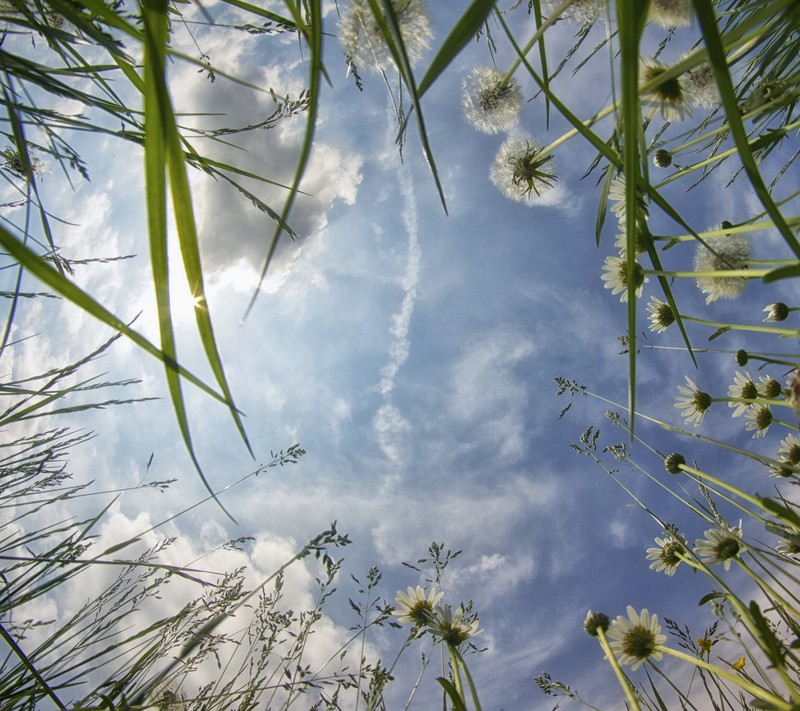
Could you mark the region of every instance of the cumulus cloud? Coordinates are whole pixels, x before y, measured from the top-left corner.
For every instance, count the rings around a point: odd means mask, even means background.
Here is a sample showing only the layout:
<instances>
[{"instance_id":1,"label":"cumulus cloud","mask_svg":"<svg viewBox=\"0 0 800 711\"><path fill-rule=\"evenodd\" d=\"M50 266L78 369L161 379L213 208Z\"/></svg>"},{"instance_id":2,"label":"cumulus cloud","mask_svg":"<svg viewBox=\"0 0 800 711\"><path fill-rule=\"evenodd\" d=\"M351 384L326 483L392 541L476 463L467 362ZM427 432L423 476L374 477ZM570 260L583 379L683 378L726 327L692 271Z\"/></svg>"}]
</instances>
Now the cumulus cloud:
<instances>
[{"instance_id":1,"label":"cumulus cloud","mask_svg":"<svg viewBox=\"0 0 800 711\"><path fill-rule=\"evenodd\" d=\"M212 619L225 596L237 599L236 579L224 575L240 569L244 590L255 589L295 555L300 547L293 539L261 531L252 541L226 545L227 534L219 524L203 523L196 538L179 533L171 524L156 531L149 513L143 511L131 518L115 504L105 515L92 546L83 558L109 551L101 559L137 561L132 567L97 564L25 608L14 610L17 618L56 619L60 625L89 610L90 616L79 624L88 630L93 617L103 620L103 631L97 638L84 632L80 646L87 655L110 650L115 658L113 666L120 664L120 650L111 646L116 639L130 637L132 627L143 631L165 617L180 612L192 600L203 599L195 614L201 619ZM232 616L219 623L212 634L232 641L221 647L218 658L231 661L222 675L213 654L181 686L190 696L192 688L221 679L258 656L247 625L258 618L253 611L264 601L258 594ZM301 619L301 611L315 609L320 590L315 578L325 579L324 571L316 571L313 559L297 562L287 568L279 586L273 581L263 589L277 602L261 609L262 625L271 609ZM314 624L312 640L302 652L302 664L312 673L332 674L339 667L339 654L353 633L332 621L324 612ZM302 622L294 621L274 647L279 654L285 654L302 629ZM164 578L166 568L143 565L148 562L192 569L188 578L175 575ZM33 629L27 643L41 643L55 630L52 626ZM184 644L192 627L184 624L185 632L175 637L173 655ZM177 629L172 624L151 628L165 640ZM107 602L94 613L91 602L102 595ZM68 654L69 636L58 647L58 654ZM134 543L112 551L113 547L128 539ZM140 557L147 550L156 552L155 557ZM290 662L291 670L301 661L299 657ZM366 653L369 658L375 653L368 644ZM102 682L101 673L94 673L95 682ZM159 586L151 587L159 578L165 579ZM281 668L277 656L270 663ZM123 594L129 588L136 596Z\"/></svg>"}]
</instances>

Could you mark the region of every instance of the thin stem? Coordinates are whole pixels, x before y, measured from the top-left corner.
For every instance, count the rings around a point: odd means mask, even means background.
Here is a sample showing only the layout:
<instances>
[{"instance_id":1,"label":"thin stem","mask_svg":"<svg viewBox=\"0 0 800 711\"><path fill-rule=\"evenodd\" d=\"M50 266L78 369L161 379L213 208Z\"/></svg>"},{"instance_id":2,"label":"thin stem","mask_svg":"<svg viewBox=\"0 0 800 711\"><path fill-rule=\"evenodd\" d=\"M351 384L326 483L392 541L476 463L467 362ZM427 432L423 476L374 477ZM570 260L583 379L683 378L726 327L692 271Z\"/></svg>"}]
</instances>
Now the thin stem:
<instances>
[{"instance_id":1,"label":"thin stem","mask_svg":"<svg viewBox=\"0 0 800 711\"><path fill-rule=\"evenodd\" d=\"M615 655L612 651L602 628L597 627L597 636L604 651L607 659L613 670L626 696L631 711L641 711L640 707L637 700L633 694L627 678L620 667Z\"/></svg>"},{"instance_id":2,"label":"thin stem","mask_svg":"<svg viewBox=\"0 0 800 711\"><path fill-rule=\"evenodd\" d=\"M735 684L757 698L772 704L774 708L780 711L792 711L793 705L785 700L766 691L760 687L721 667L711 664L691 655L662 645L658 650L706 670Z\"/></svg>"}]
</instances>

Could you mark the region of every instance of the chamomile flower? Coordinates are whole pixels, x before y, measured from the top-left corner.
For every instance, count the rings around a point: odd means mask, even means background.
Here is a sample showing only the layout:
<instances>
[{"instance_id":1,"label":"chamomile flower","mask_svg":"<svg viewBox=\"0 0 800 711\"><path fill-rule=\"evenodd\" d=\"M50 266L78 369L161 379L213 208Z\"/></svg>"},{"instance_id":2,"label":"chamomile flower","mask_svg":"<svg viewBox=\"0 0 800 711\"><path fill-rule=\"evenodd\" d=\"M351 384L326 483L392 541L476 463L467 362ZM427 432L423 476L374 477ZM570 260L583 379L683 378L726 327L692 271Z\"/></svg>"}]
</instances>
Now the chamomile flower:
<instances>
[{"instance_id":1,"label":"chamomile flower","mask_svg":"<svg viewBox=\"0 0 800 711\"><path fill-rule=\"evenodd\" d=\"M639 615L630 604L627 608L628 618L619 616L611 622L607 635L610 648L622 665L632 665L632 671L636 671L647 659L652 658L658 661L662 659L663 654L659 649L666 641L666 636L662 634L657 615L651 615L647 609L643 609Z\"/></svg>"},{"instance_id":2,"label":"chamomile flower","mask_svg":"<svg viewBox=\"0 0 800 711\"><path fill-rule=\"evenodd\" d=\"M647 548L647 560L653 561L650 565L650 569L660 572L662 571L668 576L673 576L677 568L682 561L681 556L686 555L687 551L687 545L685 540L682 536L676 535L669 535L664 538L655 537L656 547Z\"/></svg>"},{"instance_id":3,"label":"chamomile flower","mask_svg":"<svg viewBox=\"0 0 800 711\"><path fill-rule=\"evenodd\" d=\"M384 70L394 62L380 26L367 0L352 0L348 10L342 15L339 27L340 40L347 60L359 66L373 69L377 71ZM419 59L424 51L429 47L432 36L431 23L423 0L391 0L392 6L406 53L412 64Z\"/></svg>"},{"instance_id":4,"label":"chamomile flower","mask_svg":"<svg viewBox=\"0 0 800 711\"><path fill-rule=\"evenodd\" d=\"M642 103L660 112L664 120L672 122L682 120L690 114L690 93L684 75L668 78L641 93ZM668 67L656 59L642 58L640 69L640 89L655 80L667 71Z\"/></svg>"},{"instance_id":5,"label":"chamomile flower","mask_svg":"<svg viewBox=\"0 0 800 711\"><path fill-rule=\"evenodd\" d=\"M745 416L746 420L745 428L749 431L754 431L753 438L763 438L767 432L774 419L769 405L758 405L747 411Z\"/></svg>"},{"instance_id":6,"label":"chamomile flower","mask_svg":"<svg viewBox=\"0 0 800 711\"><path fill-rule=\"evenodd\" d=\"M800 534L790 531L786 531L783 538L776 544L776 550L783 555L791 557L800 554Z\"/></svg>"},{"instance_id":7,"label":"chamomile flower","mask_svg":"<svg viewBox=\"0 0 800 711\"><path fill-rule=\"evenodd\" d=\"M522 105L522 96L517 82L513 79L503 83L504 75L492 67L475 67L469 73L462 83L462 108L466 119L476 130L489 134L504 132L514 127L519 121Z\"/></svg>"},{"instance_id":8,"label":"chamomile flower","mask_svg":"<svg viewBox=\"0 0 800 711\"><path fill-rule=\"evenodd\" d=\"M695 271L705 273L722 272L747 269L750 256L749 240L743 235L720 235L707 238L706 242L709 248L702 244L697 245L694 263ZM708 304L719 299L732 299L741 296L747 285L747 278L740 276L718 276L705 275L696 277L697 286L706 296L706 303ZM723 226L711 228L715 231Z\"/></svg>"},{"instance_id":9,"label":"chamomile flower","mask_svg":"<svg viewBox=\"0 0 800 711\"><path fill-rule=\"evenodd\" d=\"M795 416L800 420L800 370L796 370L788 377L786 385L787 385L785 393L789 404L793 408Z\"/></svg>"},{"instance_id":10,"label":"chamomile flower","mask_svg":"<svg viewBox=\"0 0 800 711\"><path fill-rule=\"evenodd\" d=\"M712 399L710 395L700 390L688 376L684 376L688 386L679 385L678 390L680 394L676 401L674 406L680 410L686 424L693 424L695 427L700 425L706 412L710 407L712 403Z\"/></svg>"},{"instance_id":11,"label":"chamomile flower","mask_svg":"<svg viewBox=\"0 0 800 711\"><path fill-rule=\"evenodd\" d=\"M759 391L765 398L772 399L777 399L782 395L783 389L780 383L775 379L770 376L759 376Z\"/></svg>"},{"instance_id":12,"label":"chamomile flower","mask_svg":"<svg viewBox=\"0 0 800 711\"><path fill-rule=\"evenodd\" d=\"M735 408L732 417L739 417L747 411L753 406L753 402L759 395L757 387L749 374L736 371L733 384L728 387L728 397L733 398L741 398L746 401L728 402L729 408Z\"/></svg>"},{"instance_id":13,"label":"chamomile flower","mask_svg":"<svg viewBox=\"0 0 800 711\"><path fill-rule=\"evenodd\" d=\"M417 625L418 626L428 624L433 620L436 607L444 593L432 588L426 597L425 591L420 585L415 588L408 587L406 593L398 591L396 597L396 603L399 609L394 610L392 614L398 616L398 622Z\"/></svg>"},{"instance_id":14,"label":"chamomile flower","mask_svg":"<svg viewBox=\"0 0 800 711\"><path fill-rule=\"evenodd\" d=\"M621 293L620 300L627 303L628 297L628 263L627 259L619 257L610 256L605 259L603 268L604 272L600 278L605 282L605 288L612 289L612 296ZM634 262L633 273L635 294L637 298L641 297L644 284L648 282L648 278L645 275L642 267L638 262Z\"/></svg>"},{"instance_id":15,"label":"chamomile flower","mask_svg":"<svg viewBox=\"0 0 800 711\"><path fill-rule=\"evenodd\" d=\"M789 309L785 303L781 302L777 302L769 305L762 310L768 314L763 320L765 322L779 322L783 321L788 317Z\"/></svg>"},{"instance_id":16,"label":"chamomile flower","mask_svg":"<svg viewBox=\"0 0 800 711\"><path fill-rule=\"evenodd\" d=\"M694 17L692 4L691 0L651 0L648 15L648 19L666 29L688 26L692 23Z\"/></svg>"},{"instance_id":17,"label":"chamomile flower","mask_svg":"<svg viewBox=\"0 0 800 711\"><path fill-rule=\"evenodd\" d=\"M585 632L590 636L597 637L600 629L604 633L608 631L610 623L609 617L605 614L600 612L595 612L589 611L584 621L583 626Z\"/></svg>"},{"instance_id":18,"label":"chamomile flower","mask_svg":"<svg viewBox=\"0 0 800 711\"><path fill-rule=\"evenodd\" d=\"M675 317L671 307L667 303L663 302L655 296L651 296L650 302L647 306L647 310L650 314L648 317L650 323L649 330L659 333L666 331L675 321Z\"/></svg>"},{"instance_id":19,"label":"chamomile flower","mask_svg":"<svg viewBox=\"0 0 800 711\"><path fill-rule=\"evenodd\" d=\"M795 435L790 433L782 441L777 454L777 459L780 460L780 464L771 466L772 476L788 477L795 473L791 467L800 466L800 442Z\"/></svg>"},{"instance_id":20,"label":"chamomile flower","mask_svg":"<svg viewBox=\"0 0 800 711\"><path fill-rule=\"evenodd\" d=\"M653 156L653 163L655 167L661 168L665 168L669 167L672 163L672 156L669 150L663 149L658 149Z\"/></svg>"},{"instance_id":21,"label":"chamomile flower","mask_svg":"<svg viewBox=\"0 0 800 711\"><path fill-rule=\"evenodd\" d=\"M440 638L449 645L457 647L468 639L478 634L479 621L475 620L467 623L464 619L464 610L460 605L454 613L449 605L436 607L430 627L432 633Z\"/></svg>"},{"instance_id":22,"label":"chamomile flower","mask_svg":"<svg viewBox=\"0 0 800 711\"><path fill-rule=\"evenodd\" d=\"M627 221L626 206L626 195L625 180L622 175L618 175L610 183L608 194L608 199L611 205L611 211L617 218L622 232ZM648 219L649 215L645 202L640 190L637 193L636 205L637 211L636 219Z\"/></svg>"},{"instance_id":23,"label":"chamomile flower","mask_svg":"<svg viewBox=\"0 0 800 711\"><path fill-rule=\"evenodd\" d=\"M727 572L730 568L732 559L739 556L746 548L742 538L741 521L738 527L725 526L720 528L713 528L705 531L703 539L696 540L694 550L697 556L710 565L722 563Z\"/></svg>"},{"instance_id":24,"label":"chamomile flower","mask_svg":"<svg viewBox=\"0 0 800 711\"><path fill-rule=\"evenodd\" d=\"M557 178L554 172L554 164L552 155L543 155L541 146L528 136L510 136L500 147L490 171L490 179L506 196L516 201L532 205L545 193L553 188Z\"/></svg>"},{"instance_id":25,"label":"chamomile flower","mask_svg":"<svg viewBox=\"0 0 800 711\"><path fill-rule=\"evenodd\" d=\"M620 256L624 257L627 252L627 243L626 224L623 220L620 225L620 230L615 241L615 247L619 250ZM635 229L634 244L634 251L637 256L647 251L646 245L642 236L642 231L638 224Z\"/></svg>"}]
</instances>

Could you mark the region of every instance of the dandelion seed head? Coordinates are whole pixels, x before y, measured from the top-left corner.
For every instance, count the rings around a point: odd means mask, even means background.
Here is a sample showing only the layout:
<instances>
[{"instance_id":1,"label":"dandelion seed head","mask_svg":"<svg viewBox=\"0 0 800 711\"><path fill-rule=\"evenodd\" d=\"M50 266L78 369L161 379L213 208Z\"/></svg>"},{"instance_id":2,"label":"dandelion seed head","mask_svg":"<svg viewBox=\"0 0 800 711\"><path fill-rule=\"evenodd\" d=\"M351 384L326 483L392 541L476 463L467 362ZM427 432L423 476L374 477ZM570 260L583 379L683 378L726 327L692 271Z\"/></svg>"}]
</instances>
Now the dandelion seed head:
<instances>
[{"instance_id":1,"label":"dandelion seed head","mask_svg":"<svg viewBox=\"0 0 800 711\"><path fill-rule=\"evenodd\" d=\"M746 235L720 235L707 238L706 242L710 250L701 244L697 244L694 263L695 271L700 272L721 272L747 269L750 256L750 245ZM747 285L747 278L739 276L697 276L696 281L698 287L706 296L706 303L708 304L719 299L733 299L741 296ZM724 229L723 225L710 230Z\"/></svg>"},{"instance_id":2,"label":"dandelion seed head","mask_svg":"<svg viewBox=\"0 0 800 711\"><path fill-rule=\"evenodd\" d=\"M501 191L505 196L532 206L545 193L552 190L557 179L554 170L554 163L552 155L543 155L540 146L528 136L511 136L504 141L499 150L490 171L490 179Z\"/></svg>"},{"instance_id":3,"label":"dandelion seed head","mask_svg":"<svg viewBox=\"0 0 800 711\"><path fill-rule=\"evenodd\" d=\"M519 121L522 105L522 96L517 82L513 79L503 84L503 74L492 67L475 67L469 73L462 83L462 108L466 119L475 128L483 133L494 134L507 131L516 126Z\"/></svg>"},{"instance_id":4,"label":"dandelion seed head","mask_svg":"<svg viewBox=\"0 0 800 711\"><path fill-rule=\"evenodd\" d=\"M582 23L591 23L595 21L605 12L606 6L606 0L574 0L563 12L561 16L564 19ZM551 13L559 3L558 2L549 3Z\"/></svg>"},{"instance_id":5,"label":"dandelion seed head","mask_svg":"<svg viewBox=\"0 0 800 711\"><path fill-rule=\"evenodd\" d=\"M691 101L697 106L704 108L711 108L717 105L720 101L719 91L716 82L711 66L706 61L690 69L686 74L685 81L689 91Z\"/></svg>"},{"instance_id":6,"label":"dandelion seed head","mask_svg":"<svg viewBox=\"0 0 800 711\"><path fill-rule=\"evenodd\" d=\"M651 0L649 10L648 19L666 29L689 26L691 25L694 18L692 4L691 0Z\"/></svg>"},{"instance_id":7,"label":"dandelion seed head","mask_svg":"<svg viewBox=\"0 0 800 711\"><path fill-rule=\"evenodd\" d=\"M339 36L346 58L358 66L370 68L376 71L385 70L394 63L383 34L367 0L352 0L348 10L342 14L339 26ZM392 6L409 61L414 64L429 46L433 35L430 20L423 0L391 0Z\"/></svg>"}]
</instances>

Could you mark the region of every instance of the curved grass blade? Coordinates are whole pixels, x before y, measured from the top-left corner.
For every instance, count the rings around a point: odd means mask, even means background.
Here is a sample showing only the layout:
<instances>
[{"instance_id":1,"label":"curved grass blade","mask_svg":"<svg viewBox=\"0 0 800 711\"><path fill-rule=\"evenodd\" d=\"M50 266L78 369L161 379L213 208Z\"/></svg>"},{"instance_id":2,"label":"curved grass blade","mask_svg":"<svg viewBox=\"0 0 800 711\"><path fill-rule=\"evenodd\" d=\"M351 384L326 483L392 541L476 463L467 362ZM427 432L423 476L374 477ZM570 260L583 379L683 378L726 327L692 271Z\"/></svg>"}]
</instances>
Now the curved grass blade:
<instances>
[{"instance_id":1,"label":"curved grass blade","mask_svg":"<svg viewBox=\"0 0 800 711\"><path fill-rule=\"evenodd\" d=\"M320 79L323 72L322 55L322 12L319 0L311 0L308 5L311 23L306 33L311 52L309 67L308 112L303 143L289 194L287 198L273 234L256 287L244 315L243 320L250 314L259 293L285 224L289 213L292 207L307 165L313 145L318 110L320 87Z\"/></svg>"},{"instance_id":2,"label":"curved grass blade","mask_svg":"<svg viewBox=\"0 0 800 711\"><path fill-rule=\"evenodd\" d=\"M800 259L800 245L769 193L752 152L741 117L735 91L726 60L722 41L717 24L713 5L707 0L692 0L709 57L732 136L745 172L756 194L786 243L795 255Z\"/></svg>"},{"instance_id":3,"label":"curved grass blade","mask_svg":"<svg viewBox=\"0 0 800 711\"><path fill-rule=\"evenodd\" d=\"M460 18L443 43L417 87L417 97L421 98L468 42L472 40L478 32L495 5L494 0L475 0Z\"/></svg>"},{"instance_id":4,"label":"curved grass blade","mask_svg":"<svg viewBox=\"0 0 800 711\"><path fill-rule=\"evenodd\" d=\"M394 9L390 0L368 0L376 21L382 33L409 94L413 109L416 113L421 146L436 186L439 197L446 215L448 211L446 201L431 147L428 138L416 83L401 35ZM381 13L381 4L384 9Z\"/></svg>"},{"instance_id":5,"label":"curved grass blade","mask_svg":"<svg viewBox=\"0 0 800 711\"><path fill-rule=\"evenodd\" d=\"M167 22L167 0L146 0L142 3L144 36L144 92L145 134L144 143L146 192L151 261L157 306L161 346L168 359L176 363L177 357L170 303L167 239L166 168L168 158L171 177L175 174L175 139L170 130L176 131L169 100L166 94L165 71L166 44L168 39ZM209 493L213 491L203 472L194 450L179 375L173 368L166 367L165 371L173 407L184 444L195 468ZM186 239L186 209L191 210L191 205L180 205L180 198L186 199L185 195L176 196L174 202L179 231L183 230ZM233 412L233 404L228 393L224 392L223 400ZM193 276L198 265L190 264L185 267ZM199 289L202 285L190 279L190 289ZM235 520L215 496L215 501L230 518ZM208 333L201 333L205 347ZM184 156L178 145L181 163ZM188 255L184 251L184 263ZM239 423L237 414L234 419Z\"/></svg>"}]
</instances>

